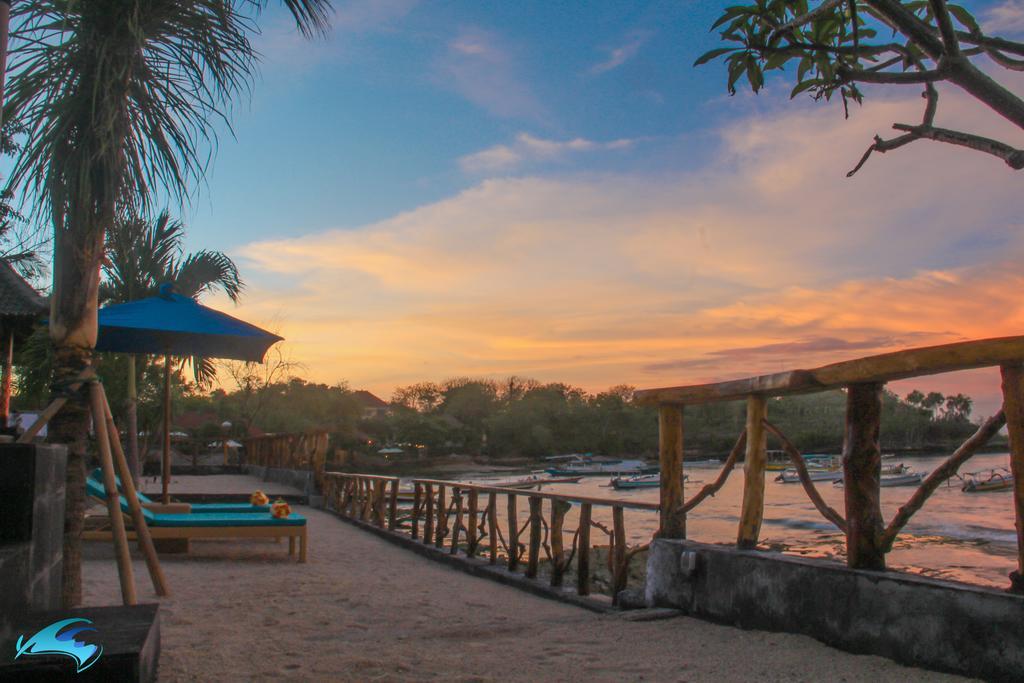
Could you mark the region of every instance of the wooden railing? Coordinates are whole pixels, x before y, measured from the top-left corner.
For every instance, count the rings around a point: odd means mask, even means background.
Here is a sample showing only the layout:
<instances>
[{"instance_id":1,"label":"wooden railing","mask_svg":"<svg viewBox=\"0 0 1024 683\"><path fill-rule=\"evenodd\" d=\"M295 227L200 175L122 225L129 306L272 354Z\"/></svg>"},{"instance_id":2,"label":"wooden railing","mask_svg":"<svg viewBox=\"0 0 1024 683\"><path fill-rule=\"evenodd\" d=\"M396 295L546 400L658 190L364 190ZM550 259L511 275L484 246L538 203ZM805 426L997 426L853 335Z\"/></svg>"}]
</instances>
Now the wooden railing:
<instances>
[{"instance_id":1,"label":"wooden railing","mask_svg":"<svg viewBox=\"0 0 1024 683\"><path fill-rule=\"evenodd\" d=\"M324 431L313 431L308 433L274 434L248 438L244 440L245 453L243 461L247 464L273 468L304 470L313 471L318 491L322 491L324 484L324 468L329 442L328 433Z\"/></svg>"},{"instance_id":2,"label":"wooden railing","mask_svg":"<svg viewBox=\"0 0 1024 683\"><path fill-rule=\"evenodd\" d=\"M1024 336L973 341L907 350L828 365L810 370L797 370L720 383L643 390L635 393L635 402L659 407L659 450L661 473L660 537L686 538L686 515L723 484L743 452L745 479L737 541L739 548L756 548L763 516L767 438L770 433L787 452L812 503L821 514L845 534L849 567L881 570L898 534L934 491L1006 425L1009 435L1011 468L1015 479L1013 500L1018 541L1017 569L1010 574L1012 591L1024 593L1024 381ZM1003 408L929 475L888 524L883 519L880 502L881 452L879 442L882 388L890 380L998 365L1002 377ZM808 475L801 454L777 427L768 422L768 398L821 391L843 387L848 395L843 453L845 516L825 504ZM683 497L683 409L688 405L741 399L747 402L746 426L717 480L688 502Z\"/></svg>"},{"instance_id":3,"label":"wooden railing","mask_svg":"<svg viewBox=\"0 0 1024 683\"><path fill-rule=\"evenodd\" d=\"M413 490L399 493L399 478L380 476L331 472L326 474L325 496L329 506L339 514L408 536L414 540L472 558L482 556L495 566L502 560L510 571L522 571L527 578L537 578L545 561L552 587L561 587L575 560L576 594L585 596L591 594L593 545L591 539L594 528L607 535L609 543L606 559L611 577L610 592L614 602L628 583L630 560L646 548L646 544L628 547L624 509L658 512L658 504L520 490L433 479L412 480ZM593 519L594 506L610 507L612 522L611 528ZM565 529L568 512L576 505L580 507L576 529ZM525 523L520 526L519 499L527 502ZM499 519L499 509L504 513L504 519Z\"/></svg>"}]
</instances>

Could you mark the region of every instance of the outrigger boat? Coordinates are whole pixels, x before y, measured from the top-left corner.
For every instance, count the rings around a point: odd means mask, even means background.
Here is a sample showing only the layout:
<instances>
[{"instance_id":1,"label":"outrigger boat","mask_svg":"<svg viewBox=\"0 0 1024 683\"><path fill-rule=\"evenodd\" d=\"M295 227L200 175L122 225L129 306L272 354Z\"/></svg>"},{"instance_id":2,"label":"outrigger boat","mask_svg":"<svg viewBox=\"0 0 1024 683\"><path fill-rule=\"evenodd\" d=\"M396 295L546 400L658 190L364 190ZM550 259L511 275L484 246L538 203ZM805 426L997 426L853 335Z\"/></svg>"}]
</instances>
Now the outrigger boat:
<instances>
[{"instance_id":1,"label":"outrigger boat","mask_svg":"<svg viewBox=\"0 0 1024 683\"><path fill-rule=\"evenodd\" d=\"M625 475L656 473L660 470L657 465L651 465L641 460L625 460L593 457L584 455L578 455L563 464L546 468L546 472L554 476Z\"/></svg>"},{"instance_id":2,"label":"outrigger boat","mask_svg":"<svg viewBox=\"0 0 1024 683\"><path fill-rule=\"evenodd\" d=\"M569 477L541 477L536 475L513 480L502 481L496 482L486 482L486 486L491 486L504 488L525 489L551 484L566 483L577 483L582 480L583 476L581 475Z\"/></svg>"},{"instance_id":3,"label":"outrigger boat","mask_svg":"<svg viewBox=\"0 0 1024 683\"><path fill-rule=\"evenodd\" d=\"M1015 482L1013 474L1005 468L995 468L980 472L968 473L967 478L962 487L963 492L971 493L988 492L1012 489Z\"/></svg>"},{"instance_id":4,"label":"outrigger boat","mask_svg":"<svg viewBox=\"0 0 1024 683\"><path fill-rule=\"evenodd\" d=\"M830 481L834 482L842 479L844 473L839 469L828 469L808 468L807 471L811 481ZM784 483L800 483L800 478L796 468L790 468L783 471L774 481Z\"/></svg>"},{"instance_id":5,"label":"outrigger boat","mask_svg":"<svg viewBox=\"0 0 1024 683\"><path fill-rule=\"evenodd\" d=\"M660 474L649 474L645 475L637 475L630 477L616 477L610 480L610 486L618 490L625 490L649 488L655 488L660 487ZM683 478L684 483L688 478L688 475L684 474Z\"/></svg>"},{"instance_id":6,"label":"outrigger boat","mask_svg":"<svg viewBox=\"0 0 1024 683\"><path fill-rule=\"evenodd\" d=\"M913 472L904 466L904 469L898 473L888 474L883 473L879 481L880 487L888 487L911 486L918 485L923 481L924 473ZM843 486L843 481L841 478L833 483L838 486Z\"/></svg>"}]
</instances>

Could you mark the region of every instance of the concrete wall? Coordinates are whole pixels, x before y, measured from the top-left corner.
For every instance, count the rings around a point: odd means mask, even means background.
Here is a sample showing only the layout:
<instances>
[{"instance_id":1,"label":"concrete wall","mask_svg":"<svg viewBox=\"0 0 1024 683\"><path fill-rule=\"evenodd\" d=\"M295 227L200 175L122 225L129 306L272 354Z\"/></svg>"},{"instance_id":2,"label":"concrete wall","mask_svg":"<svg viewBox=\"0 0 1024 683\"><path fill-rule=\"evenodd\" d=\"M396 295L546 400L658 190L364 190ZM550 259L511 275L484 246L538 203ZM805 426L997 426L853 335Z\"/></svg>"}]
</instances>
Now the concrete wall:
<instances>
[{"instance_id":1,"label":"concrete wall","mask_svg":"<svg viewBox=\"0 0 1024 683\"><path fill-rule=\"evenodd\" d=\"M833 562L792 557L766 551L740 551L730 547L661 539L653 541L649 552L645 596L648 606L676 607L693 616L742 627L807 634L832 646L853 652L876 654L909 664L994 679L1020 680L1024 669L1024 597L901 573L854 570Z\"/></svg>"},{"instance_id":2,"label":"concrete wall","mask_svg":"<svg viewBox=\"0 0 1024 683\"><path fill-rule=\"evenodd\" d=\"M56 609L60 607L66 453L63 446L26 444L0 444L0 578L0 637L9 629L14 618L29 611Z\"/></svg>"}]
</instances>

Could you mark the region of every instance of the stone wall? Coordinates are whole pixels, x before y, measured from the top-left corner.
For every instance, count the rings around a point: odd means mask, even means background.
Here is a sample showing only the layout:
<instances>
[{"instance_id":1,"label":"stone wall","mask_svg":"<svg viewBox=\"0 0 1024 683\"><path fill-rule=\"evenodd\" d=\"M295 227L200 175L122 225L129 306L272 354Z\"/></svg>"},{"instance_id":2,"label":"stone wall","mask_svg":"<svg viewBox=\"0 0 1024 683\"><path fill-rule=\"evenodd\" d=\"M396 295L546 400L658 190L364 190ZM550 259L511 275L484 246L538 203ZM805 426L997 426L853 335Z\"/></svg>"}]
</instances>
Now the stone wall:
<instances>
[{"instance_id":1,"label":"stone wall","mask_svg":"<svg viewBox=\"0 0 1024 683\"><path fill-rule=\"evenodd\" d=\"M15 619L29 611L50 610L60 607L66 453L63 446L35 444L0 444L0 575L3 579L0 594L0 637L4 636Z\"/></svg>"},{"instance_id":2,"label":"stone wall","mask_svg":"<svg viewBox=\"0 0 1024 683\"><path fill-rule=\"evenodd\" d=\"M835 647L853 652L881 655L907 664L995 679L1018 679L1024 669L1024 596L896 572L853 570L834 562L793 557L765 551L741 551L733 548L685 541L659 539L652 542L649 553L645 597L648 607L676 607L695 617L742 627L806 634Z\"/></svg>"}]
</instances>

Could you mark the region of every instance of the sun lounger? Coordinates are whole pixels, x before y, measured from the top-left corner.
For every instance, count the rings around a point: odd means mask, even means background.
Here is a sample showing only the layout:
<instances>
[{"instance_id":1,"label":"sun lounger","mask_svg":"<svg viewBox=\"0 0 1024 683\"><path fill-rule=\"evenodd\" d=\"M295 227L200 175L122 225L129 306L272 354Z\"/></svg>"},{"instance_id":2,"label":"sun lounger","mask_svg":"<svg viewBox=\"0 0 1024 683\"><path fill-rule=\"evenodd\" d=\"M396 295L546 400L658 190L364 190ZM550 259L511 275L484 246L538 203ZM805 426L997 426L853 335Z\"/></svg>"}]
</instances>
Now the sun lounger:
<instances>
[{"instance_id":1,"label":"sun lounger","mask_svg":"<svg viewBox=\"0 0 1024 683\"><path fill-rule=\"evenodd\" d=\"M156 512L179 513L270 513L270 505L252 505L248 503L175 503L163 504L150 498L140 491L136 493L142 506ZM90 477L102 486L103 476L101 469L97 468L91 472ZM116 483L120 492L121 482L119 476Z\"/></svg>"},{"instance_id":2,"label":"sun lounger","mask_svg":"<svg viewBox=\"0 0 1024 683\"><path fill-rule=\"evenodd\" d=\"M295 555L296 538L299 542L299 562L305 562L307 557L307 533L306 518L293 513L286 518L276 518L267 513L156 513L143 507L143 514L153 539L234 538L276 538L287 537L289 541L289 555ZM104 486L90 477L86 481L88 495L101 501L106 501L106 492ZM88 540L104 539L110 536L109 530L87 530L82 536ZM123 495L119 495L121 511L129 513L128 503Z\"/></svg>"}]
</instances>

